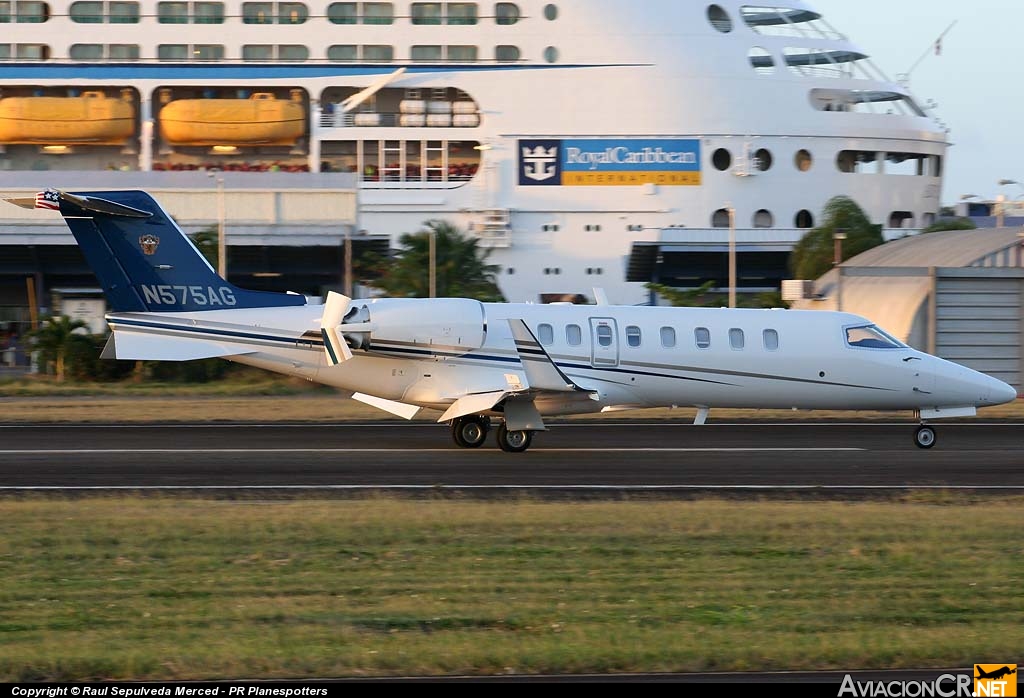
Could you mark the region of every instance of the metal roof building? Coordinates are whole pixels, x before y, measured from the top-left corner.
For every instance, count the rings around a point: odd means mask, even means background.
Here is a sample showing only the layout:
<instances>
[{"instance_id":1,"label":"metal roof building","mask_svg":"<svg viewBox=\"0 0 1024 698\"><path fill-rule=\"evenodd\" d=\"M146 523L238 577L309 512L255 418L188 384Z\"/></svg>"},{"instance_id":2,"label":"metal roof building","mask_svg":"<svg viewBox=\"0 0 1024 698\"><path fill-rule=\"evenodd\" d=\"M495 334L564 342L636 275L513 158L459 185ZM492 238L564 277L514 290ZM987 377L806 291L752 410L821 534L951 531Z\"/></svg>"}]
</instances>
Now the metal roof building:
<instances>
[{"instance_id":1,"label":"metal roof building","mask_svg":"<svg viewBox=\"0 0 1024 698\"><path fill-rule=\"evenodd\" d=\"M851 259L816 281L815 298L796 302L793 307L804 309L839 310L863 315L914 347L995 376L1020 389L1024 375L1024 353L1021 349L1024 309L1024 233L1019 227L980 230L943 232L904 238L875 248Z\"/></svg>"}]
</instances>

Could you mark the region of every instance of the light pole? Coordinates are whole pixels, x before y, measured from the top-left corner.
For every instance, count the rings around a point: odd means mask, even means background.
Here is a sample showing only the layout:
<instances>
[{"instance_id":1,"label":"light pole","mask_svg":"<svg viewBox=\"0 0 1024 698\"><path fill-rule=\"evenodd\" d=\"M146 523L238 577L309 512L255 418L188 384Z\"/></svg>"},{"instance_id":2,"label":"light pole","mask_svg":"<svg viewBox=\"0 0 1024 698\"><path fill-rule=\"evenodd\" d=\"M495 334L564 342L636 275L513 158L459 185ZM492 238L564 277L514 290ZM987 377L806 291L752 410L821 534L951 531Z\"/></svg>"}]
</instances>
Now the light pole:
<instances>
[{"instance_id":1,"label":"light pole","mask_svg":"<svg viewBox=\"0 0 1024 698\"><path fill-rule=\"evenodd\" d=\"M727 206L729 220L729 308L737 308L737 261L736 240L735 209L730 202Z\"/></svg>"},{"instance_id":2,"label":"light pole","mask_svg":"<svg viewBox=\"0 0 1024 698\"><path fill-rule=\"evenodd\" d=\"M432 228L429 232L429 298L436 298L437 293L436 282L436 233Z\"/></svg>"},{"instance_id":3,"label":"light pole","mask_svg":"<svg viewBox=\"0 0 1024 698\"><path fill-rule=\"evenodd\" d=\"M836 302L836 311L842 312L843 272L842 264L843 260L842 251L843 241L847 239L847 234L844 229L838 229L833 233L834 245L834 265L837 271Z\"/></svg>"},{"instance_id":4,"label":"light pole","mask_svg":"<svg viewBox=\"0 0 1024 698\"><path fill-rule=\"evenodd\" d=\"M207 176L215 177L217 194L218 236L218 275L223 279L227 280L227 262L226 239L225 187L224 178L218 172L210 172Z\"/></svg>"},{"instance_id":5,"label":"light pole","mask_svg":"<svg viewBox=\"0 0 1024 698\"><path fill-rule=\"evenodd\" d=\"M997 226L1001 228L1005 223L1005 218L1006 198L1003 194L998 199L998 205ZM1001 179L997 182L999 186L1015 185L1024 189L1024 184L1016 180L1010 179Z\"/></svg>"}]
</instances>

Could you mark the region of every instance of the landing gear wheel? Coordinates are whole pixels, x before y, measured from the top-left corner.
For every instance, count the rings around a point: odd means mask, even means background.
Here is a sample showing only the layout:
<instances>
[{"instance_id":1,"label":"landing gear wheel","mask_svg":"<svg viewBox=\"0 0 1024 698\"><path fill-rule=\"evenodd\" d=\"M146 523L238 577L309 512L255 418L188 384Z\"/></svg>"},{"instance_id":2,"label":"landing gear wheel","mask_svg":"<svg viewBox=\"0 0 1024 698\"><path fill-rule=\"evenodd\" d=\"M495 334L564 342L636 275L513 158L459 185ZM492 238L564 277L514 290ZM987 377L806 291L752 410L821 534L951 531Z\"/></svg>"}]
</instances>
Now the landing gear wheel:
<instances>
[{"instance_id":1,"label":"landing gear wheel","mask_svg":"<svg viewBox=\"0 0 1024 698\"><path fill-rule=\"evenodd\" d=\"M478 448L485 443L490 427L490 422L488 418L483 416L461 417L453 421L451 426L453 439L460 448Z\"/></svg>"},{"instance_id":2,"label":"landing gear wheel","mask_svg":"<svg viewBox=\"0 0 1024 698\"><path fill-rule=\"evenodd\" d=\"M931 427L923 425L916 430L914 438L915 445L922 449L931 449L935 444L937 440L935 430Z\"/></svg>"},{"instance_id":3,"label":"landing gear wheel","mask_svg":"<svg viewBox=\"0 0 1024 698\"><path fill-rule=\"evenodd\" d=\"M505 424L501 424L498 429L497 434L497 442L502 451L513 453L518 453L525 452L531 445L533 436L533 432L529 431L512 431L508 430Z\"/></svg>"}]
</instances>

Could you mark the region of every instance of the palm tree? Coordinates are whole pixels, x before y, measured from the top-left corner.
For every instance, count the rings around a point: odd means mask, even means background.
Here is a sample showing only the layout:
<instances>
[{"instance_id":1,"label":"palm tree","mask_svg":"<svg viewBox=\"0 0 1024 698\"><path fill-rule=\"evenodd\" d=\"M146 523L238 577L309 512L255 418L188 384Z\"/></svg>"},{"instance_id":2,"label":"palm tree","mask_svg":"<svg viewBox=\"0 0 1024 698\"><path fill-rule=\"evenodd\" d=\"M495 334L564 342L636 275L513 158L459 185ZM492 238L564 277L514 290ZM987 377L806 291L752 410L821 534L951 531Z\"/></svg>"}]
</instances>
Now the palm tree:
<instances>
[{"instance_id":1,"label":"palm tree","mask_svg":"<svg viewBox=\"0 0 1024 698\"><path fill-rule=\"evenodd\" d=\"M436 247L436 289L438 297L457 298L472 298L483 301L500 302L504 299L496 284L495 277L501 267L486 262L491 251L481 249L476 238L465 235L449 222L438 220L425 222L425 230L401 236L400 243L404 249L393 258L384 262L379 270L381 276L371 283L392 297L429 297L429 259L430 237L434 235Z\"/></svg>"},{"instance_id":2,"label":"palm tree","mask_svg":"<svg viewBox=\"0 0 1024 698\"><path fill-rule=\"evenodd\" d=\"M55 317L51 316L46 319L43 325L31 333L35 349L39 351L45 363L55 362L57 382L63 382L65 377L65 364L67 356L76 346L88 342L88 337L75 331L88 327L85 322L64 316Z\"/></svg>"}]
</instances>

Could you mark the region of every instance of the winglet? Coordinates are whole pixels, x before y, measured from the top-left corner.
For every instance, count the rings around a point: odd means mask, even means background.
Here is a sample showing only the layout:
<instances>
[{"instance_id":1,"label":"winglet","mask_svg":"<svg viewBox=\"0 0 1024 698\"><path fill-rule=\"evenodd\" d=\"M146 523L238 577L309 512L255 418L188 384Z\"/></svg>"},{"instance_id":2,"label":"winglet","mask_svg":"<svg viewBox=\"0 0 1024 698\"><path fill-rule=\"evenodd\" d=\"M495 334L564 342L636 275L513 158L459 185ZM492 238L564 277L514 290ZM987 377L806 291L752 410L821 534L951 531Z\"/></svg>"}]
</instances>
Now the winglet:
<instances>
[{"instance_id":1,"label":"winglet","mask_svg":"<svg viewBox=\"0 0 1024 698\"><path fill-rule=\"evenodd\" d=\"M329 292L321 321L321 330L328 362L330 366L336 366L353 358L352 353L347 343L340 333L339 328L351 304L351 299L341 294Z\"/></svg>"},{"instance_id":2,"label":"winglet","mask_svg":"<svg viewBox=\"0 0 1024 698\"><path fill-rule=\"evenodd\" d=\"M524 369L530 389L558 392L574 392L583 390L562 372L547 353L522 319L508 319L515 343L516 348Z\"/></svg>"}]
</instances>

